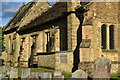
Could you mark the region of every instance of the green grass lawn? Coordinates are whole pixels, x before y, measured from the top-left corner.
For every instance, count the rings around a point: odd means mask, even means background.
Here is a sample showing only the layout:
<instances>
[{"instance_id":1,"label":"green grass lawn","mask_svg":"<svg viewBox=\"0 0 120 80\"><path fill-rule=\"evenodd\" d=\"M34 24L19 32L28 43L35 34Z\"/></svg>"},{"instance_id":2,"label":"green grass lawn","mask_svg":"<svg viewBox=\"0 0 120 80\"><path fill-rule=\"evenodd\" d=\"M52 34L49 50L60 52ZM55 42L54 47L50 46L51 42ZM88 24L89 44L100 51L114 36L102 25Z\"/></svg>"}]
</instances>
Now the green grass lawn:
<instances>
[{"instance_id":1,"label":"green grass lawn","mask_svg":"<svg viewBox=\"0 0 120 80\"><path fill-rule=\"evenodd\" d=\"M64 75L64 78L71 78L72 76L72 74L70 73L62 72L62 75Z\"/></svg>"},{"instance_id":2,"label":"green grass lawn","mask_svg":"<svg viewBox=\"0 0 120 80\"><path fill-rule=\"evenodd\" d=\"M114 77L120 77L120 74L112 74L109 76Z\"/></svg>"},{"instance_id":3,"label":"green grass lawn","mask_svg":"<svg viewBox=\"0 0 120 80\"><path fill-rule=\"evenodd\" d=\"M43 72L49 72L53 73L54 71L55 70L41 68L30 68L32 69L31 72L37 72L33 70L45 71ZM62 75L64 75L64 78L71 78L72 74L71 76L71 73L62 72Z\"/></svg>"},{"instance_id":4,"label":"green grass lawn","mask_svg":"<svg viewBox=\"0 0 120 80\"><path fill-rule=\"evenodd\" d=\"M21 70L22 69L18 68L18 76L20 79L21 75Z\"/></svg>"},{"instance_id":5,"label":"green grass lawn","mask_svg":"<svg viewBox=\"0 0 120 80\"><path fill-rule=\"evenodd\" d=\"M53 72L53 70L41 68L30 68L32 69L31 72L36 72L32 70L35 70L47 72Z\"/></svg>"}]
</instances>

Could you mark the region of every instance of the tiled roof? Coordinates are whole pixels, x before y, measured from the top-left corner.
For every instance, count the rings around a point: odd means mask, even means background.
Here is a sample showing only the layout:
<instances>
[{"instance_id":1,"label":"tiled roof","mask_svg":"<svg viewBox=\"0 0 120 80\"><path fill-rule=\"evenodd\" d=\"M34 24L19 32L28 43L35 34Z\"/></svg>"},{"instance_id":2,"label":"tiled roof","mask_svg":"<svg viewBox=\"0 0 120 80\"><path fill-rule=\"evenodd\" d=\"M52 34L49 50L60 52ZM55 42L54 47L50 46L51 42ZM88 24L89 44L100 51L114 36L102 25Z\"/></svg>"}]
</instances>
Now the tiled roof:
<instances>
[{"instance_id":1,"label":"tiled roof","mask_svg":"<svg viewBox=\"0 0 120 80\"><path fill-rule=\"evenodd\" d=\"M26 29L37 26L43 24L48 23L46 22L52 21L58 18L61 18L65 15L64 12L67 12L67 2L59 2L55 4L51 7L51 8L46 11L47 12L41 13L43 14L38 17L33 21L27 25L20 28L20 31L24 29Z\"/></svg>"}]
</instances>

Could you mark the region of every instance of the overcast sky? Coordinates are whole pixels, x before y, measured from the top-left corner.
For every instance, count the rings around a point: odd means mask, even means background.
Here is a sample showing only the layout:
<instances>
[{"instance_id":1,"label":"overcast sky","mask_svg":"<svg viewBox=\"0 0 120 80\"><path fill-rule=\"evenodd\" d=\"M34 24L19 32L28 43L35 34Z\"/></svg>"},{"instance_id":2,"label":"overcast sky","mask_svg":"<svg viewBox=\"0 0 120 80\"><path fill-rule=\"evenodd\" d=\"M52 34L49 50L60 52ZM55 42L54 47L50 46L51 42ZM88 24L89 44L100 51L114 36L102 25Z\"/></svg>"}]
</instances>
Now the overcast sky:
<instances>
[{"instance_id":1,"label":"overcast sky","mask_svg":"<svg viewBox=\"0 0 120 80\"><path fill-rule=\"evenodd\" d=\"M5 1L1 3L0 4L0 26L3 25L1 26L5 26L16 12L23 3L22 1L20 2L21 1L17 2L16 2L13 0L13 2L7 2L10 0L6 0L8 1ZM25 3L32 1L33 0L25 0L26 2ZM50 4L54 4L52 3L50 2Z\"/></svg>"}]
</instances>

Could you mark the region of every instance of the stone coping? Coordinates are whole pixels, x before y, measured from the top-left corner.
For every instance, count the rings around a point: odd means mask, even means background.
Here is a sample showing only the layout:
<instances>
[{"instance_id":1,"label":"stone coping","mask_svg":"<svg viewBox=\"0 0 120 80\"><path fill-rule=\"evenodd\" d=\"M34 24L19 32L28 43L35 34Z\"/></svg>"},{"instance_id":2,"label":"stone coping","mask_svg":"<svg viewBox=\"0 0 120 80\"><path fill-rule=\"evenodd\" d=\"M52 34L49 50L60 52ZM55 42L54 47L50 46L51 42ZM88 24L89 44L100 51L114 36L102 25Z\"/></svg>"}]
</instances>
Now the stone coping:
<instances>
[{"instance_id":1,"label":"stone coping","mask_svg":"<svg viewBox=\"0 0 120 80\"><path fill-rule=\"evenodd\" d=\"M37 55L47 55L59 53L64 53L73 52L75 51L72 50L68 51L59 51L47 52L38 52Z\"/></svg>"}]
</instances>

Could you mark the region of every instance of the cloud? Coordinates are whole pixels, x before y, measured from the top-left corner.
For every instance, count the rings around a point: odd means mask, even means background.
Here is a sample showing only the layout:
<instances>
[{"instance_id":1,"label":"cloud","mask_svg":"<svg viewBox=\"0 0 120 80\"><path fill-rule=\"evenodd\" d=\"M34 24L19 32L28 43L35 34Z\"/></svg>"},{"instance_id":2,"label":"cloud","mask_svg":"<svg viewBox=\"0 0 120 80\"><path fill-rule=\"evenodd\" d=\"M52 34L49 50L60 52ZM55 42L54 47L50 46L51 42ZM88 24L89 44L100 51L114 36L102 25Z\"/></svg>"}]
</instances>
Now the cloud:
<instances>
[{"instance_id":1,"label":"cloud","mask_svg":"<svg viewBox=\"0 0 120 80\"><path fill-rule=\"evenodd\" d=\"M18 6L15 8L9 8L3 11L6 12L14 12L15 13L17 11L18 7Z\"/></svg>"},{"instance_id":2,"label":"cloud","mask_svg":"<svg viewBox=\"0 0 120 80\"><path fill-rule=\"evenodd\" d=\"M26 1L26 3L32 0L21 0L21 2L19 0L2 0L2 2L0 2L0 17L2 17L2 23L4 25L9 22L10 19L13 17L13 15L15 15L16 12L20 7L22 5L22 3ZM1 0L0 0L1 1Z\"/></svg>"},{"instance_id":3,"label":"cloud","mask_svg":"<svg viewBox=\"0 0 120 80\"><path fill-rule=\"evenodd\" d=\"M1 2L29 2L33 0L31 0L1 0Z\"/></svg>"},{"instance_id":4,"label":"cloud","mask_svg":"<svg viewBox=\"0 0 120 80\"><path fill-rule=\"evenodd\" d=\"M5 18L12 17L16 12L21 5L21 3L15 2L3 2L2 5L2 18Z\"/></svg>"}]
</instances>

